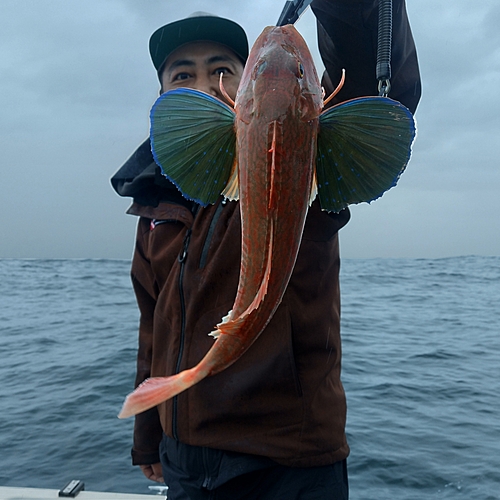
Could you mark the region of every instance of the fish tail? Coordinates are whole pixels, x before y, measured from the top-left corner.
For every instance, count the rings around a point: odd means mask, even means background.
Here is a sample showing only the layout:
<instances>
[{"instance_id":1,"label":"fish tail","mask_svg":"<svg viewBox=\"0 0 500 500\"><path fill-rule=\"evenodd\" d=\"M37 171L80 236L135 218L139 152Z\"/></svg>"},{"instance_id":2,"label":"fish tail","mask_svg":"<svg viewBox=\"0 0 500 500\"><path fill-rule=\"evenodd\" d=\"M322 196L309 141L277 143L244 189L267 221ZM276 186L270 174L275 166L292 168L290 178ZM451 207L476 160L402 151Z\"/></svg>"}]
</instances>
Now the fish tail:
<instances>
[{"instance_id":1,"label":"fish tail","mask_svg":"<svg viewBox=\"0 0 500 500\"><path fill-rule=\"evenodd\" d=\"M172 376L166 377L154 377L146 380L127 396L118 417L122 419L132 416L147 410L173 397L194 385L207 375L196 367Z\"/></svg>"}]
</instances>

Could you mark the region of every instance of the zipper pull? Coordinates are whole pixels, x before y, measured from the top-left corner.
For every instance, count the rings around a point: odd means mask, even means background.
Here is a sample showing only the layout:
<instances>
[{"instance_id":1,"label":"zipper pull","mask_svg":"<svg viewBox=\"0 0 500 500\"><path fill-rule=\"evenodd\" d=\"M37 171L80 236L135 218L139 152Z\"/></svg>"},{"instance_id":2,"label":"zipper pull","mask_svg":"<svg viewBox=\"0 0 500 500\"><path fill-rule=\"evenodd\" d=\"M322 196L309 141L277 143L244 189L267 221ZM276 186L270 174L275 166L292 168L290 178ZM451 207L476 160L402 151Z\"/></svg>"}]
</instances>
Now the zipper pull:
<instances>
[{"instance_id":1,"label":"zipper pull","mask_svg":"<svg viewBox=\"0 0 500 500\"><path fill-rule=\"evenodd\" d=\"M189 229L186 233L183 244L183 248L181 253L179 254L178 258L178 262L180 263L184 263L187 257L188 253L187 251L189 243L191 233L191 229Z\"/></svg>"}]
</instances>

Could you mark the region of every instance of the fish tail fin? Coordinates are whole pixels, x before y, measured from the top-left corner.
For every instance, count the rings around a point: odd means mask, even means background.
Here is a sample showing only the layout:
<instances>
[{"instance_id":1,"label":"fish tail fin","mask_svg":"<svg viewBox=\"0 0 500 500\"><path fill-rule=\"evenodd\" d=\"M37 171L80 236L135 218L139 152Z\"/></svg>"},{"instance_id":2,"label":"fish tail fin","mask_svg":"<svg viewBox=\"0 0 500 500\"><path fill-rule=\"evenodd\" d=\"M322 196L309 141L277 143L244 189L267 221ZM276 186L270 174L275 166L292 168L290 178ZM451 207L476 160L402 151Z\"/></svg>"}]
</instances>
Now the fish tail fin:
<instances>
[{"instance_id":1,"label":"fish tail fin","mask_svg":"<svg viewBox=\"0 0 500 500\"><path fill-rule=\"evenodd\" d=\"M194 385L207 375L196 367L173 376L165 377L154 377L146 380L127 396L118 417L122 419L132 416L147 410L173 397Z\"/></svg>"}]
</instances>

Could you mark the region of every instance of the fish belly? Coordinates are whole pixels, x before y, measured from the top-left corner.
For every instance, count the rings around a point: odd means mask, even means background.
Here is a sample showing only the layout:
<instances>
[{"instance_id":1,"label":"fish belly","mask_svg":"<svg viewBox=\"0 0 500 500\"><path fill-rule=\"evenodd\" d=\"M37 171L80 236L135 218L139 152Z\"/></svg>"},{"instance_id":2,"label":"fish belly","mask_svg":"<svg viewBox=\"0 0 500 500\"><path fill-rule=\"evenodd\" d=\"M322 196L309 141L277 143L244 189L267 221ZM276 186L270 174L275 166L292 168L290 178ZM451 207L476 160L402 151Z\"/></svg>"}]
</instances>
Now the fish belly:
<instances>
[{"instance_id":1,"label":"fish belly","mask_svg":"<svg viewBox=\"0 0 500 500\"><path fill-rule=\"evenodd\" d=\"M218 351L219 361L224 361L218 366L212 366L211 374L217 373L231 364L254 342L271 319L281 301L291 276L299 249L310 198L313 171L315 143L317 127L315 123L295 121L290 123L286 121L269 123L267 127L258 123L238 124L240 201L242 224L242 253L239 286L233 309L224 322L218 325L220 335L214 349Z\"/></svg>"}]
</instances>

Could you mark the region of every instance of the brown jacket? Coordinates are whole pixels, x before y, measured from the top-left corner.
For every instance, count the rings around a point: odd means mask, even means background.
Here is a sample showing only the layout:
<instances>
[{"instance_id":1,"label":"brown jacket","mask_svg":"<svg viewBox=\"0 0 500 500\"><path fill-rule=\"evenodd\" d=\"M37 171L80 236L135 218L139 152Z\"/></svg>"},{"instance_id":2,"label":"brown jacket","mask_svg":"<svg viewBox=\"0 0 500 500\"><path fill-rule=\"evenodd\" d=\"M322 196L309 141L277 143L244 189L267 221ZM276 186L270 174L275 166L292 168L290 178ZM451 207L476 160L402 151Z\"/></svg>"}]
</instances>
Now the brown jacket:
<instances>
[{"instance_id":1,"label":"brown jacket","mask_svg":"<svg viewBox=\"0 0 500 500\"><path fill-rule=\"evenodd\" d=\"M267 456L283 464L295 466L326 465L345 458L348 452L344 429L346 413L345 397L340 378L341 367L338 231L349 219L348 209L336 215L322 212L315 201L309 212L296 265L282 302L270 323L252 347L231 367L189 389L172 400L136 417L133 454L134 464L150 464L158 461L158 447L162 432L187 444ZM129 213L140 216L132 270L132 278L141 314L136 385L147 377L169 375L195 365L214 343L207 335L231 308L236 293L240 254L240 222L238 204L233 202L201 208L182 198L177 190L159 174L146 141L114 176L111 182L119 194L135 198ZM325 87L330 87L329 74L336 83L341 67L347 68L347 80L339 99L376 94L375 65L377 21L376 1L368 0L314 0L312 7L320 22L318 27L319 43L328 73L324 77ZM390 95L415 111L420 95L420 83L417 59L403 0L394 0L393 28L392 90Z\"/></svg>"},{"instance_id":2,"label":"brown jacket","mask_svg":"<svg viewBox=\"0 0 500 500\"><path fill-rule=\"evenodd\" d=\"M159 407L158 413L164 433L184 443L266 456L284 464L302 466L324 465L345 458L348 450L344 434L345 416L345 396L340 380L340 350L338 273L339 267L337 232L348 220L348 211L333 216L322 212L315 203L309 212L297 262L284 298L269 325L251 348L233 365L219 374L205 380ZM213 344L213 339L207 335L231 308L237 290L240 256L240 216L238 203L221 203L199 210L195 218L186 207L164 203L153 209L134 204L132 212L141 216L132 270L133 283L141 313L137 384L149 376L165 376L195 366ZM150 432L156 409L136 417L135 459L140 461L140 452L153 452L157 445L152 443Z\"/></svg>"}]
</instances>

